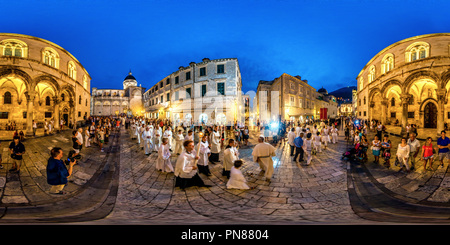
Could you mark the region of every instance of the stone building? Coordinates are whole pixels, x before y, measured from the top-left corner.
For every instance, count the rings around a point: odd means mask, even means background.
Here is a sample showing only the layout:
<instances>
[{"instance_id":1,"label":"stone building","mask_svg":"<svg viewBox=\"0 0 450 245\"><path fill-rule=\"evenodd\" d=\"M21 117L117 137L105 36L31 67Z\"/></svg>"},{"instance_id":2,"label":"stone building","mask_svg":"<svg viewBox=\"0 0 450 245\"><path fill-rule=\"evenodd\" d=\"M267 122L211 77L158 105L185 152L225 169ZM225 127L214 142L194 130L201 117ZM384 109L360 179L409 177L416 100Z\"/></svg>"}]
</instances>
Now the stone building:
<instances>
[{"instance_id":1,"label":"stone building","mask_svg":"<svg viewBox=\"0 0 450 245\"><path fill-rule=\"evenodd\" d=\"M358 86L357 97L357 116L362 119L377 120L384 124L388 124L401 126L404 131L407 124L415 124L421 128L436 128L438 133L444 129L444 123L450 120L450 106L448 102L450 83L450 33L437 33L411 37L395 43L385 48L377 54L366 64L357 77Z\"/></svg>"},{"instance_id":2,"label":"stone building","mask_svg":"<svg viewBox=\"0 0 450 245\"><path fill-rule=\"evenodd\" d=\"M302 80L300 76L293 76L283 73L281 76L271 81L260 81L257 88L255 100L256 100L256 118L261 122L265 122L281 120L305 122L310 119L320 119L320 108L327 108L327 119L337 117L337 104L336 99L325 90L316 91L316 89L309 85L307 80Z\"/></svg>"},{"instance_id":3,"label":"stone building","mask_svg":"<svg viewBox=\"0 0 450 245\"><path fill-rule=\"evenodd\" d=\"M135 116L142 116L144 112L143 101L143 94L146 88L139 86L134 76L129 72L128 76L126 76L123 82L123 89L104 89L92 88L91 107L92 115L99 116L116 116L120 115Z\"/></svg>"},{"instance_id":4,"label":"stone building","mask_svg":"<svg viewBox=\"0 0 450 245\"><path fill-rule=\"evenodd\" d=\"M19 129L25 129L27 135L32 135L32 121L34 120L38 123L38 127L42 127L45 120L49 121L53 119L55 123L55 129L59 129L59 122L62 117L67 125L79 122L90 115L90 86L91 78L88 73L78 60L70 53L55 43L36 37L18 34L0 33L0 128L4 131L6 123L14 121Z\"/></svg>"},{"instance_id":5,"label":"stone building","mask_svg":"<svg viewBox=\"0 0 450 245\"><path fill-rule=\"evenodd\" d=\"M205 58L199 63L192 62L186 67L180 66L178 70L165 77L144 93L143 98L146 118L170 119L177 125L181 124L188 125L193 123L197 125L202 123L224 125L230 125L236 122L244 122L244 117L241 90L242 86L241 75L237 58L229 58L212 60Z\"/></svg>"}]
</instances>

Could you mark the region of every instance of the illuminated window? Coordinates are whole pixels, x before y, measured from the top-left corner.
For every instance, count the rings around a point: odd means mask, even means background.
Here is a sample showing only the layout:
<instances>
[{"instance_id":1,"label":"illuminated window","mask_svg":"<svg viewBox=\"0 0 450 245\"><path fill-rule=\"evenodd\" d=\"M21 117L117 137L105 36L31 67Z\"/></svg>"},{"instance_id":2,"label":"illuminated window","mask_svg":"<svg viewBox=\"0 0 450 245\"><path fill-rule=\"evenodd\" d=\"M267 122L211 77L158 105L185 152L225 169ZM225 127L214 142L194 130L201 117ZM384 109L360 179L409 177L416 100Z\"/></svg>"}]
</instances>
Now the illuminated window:
<instances>
[{"instance_id":1,"label":"illuminated window","mask_svg":"<svg viewBox=\"0 0 450 245\"><path fill-rule=\"evenodd\" d=\"M83 86L87 91L88 87L88 84L86 75L84 75L83 78Z\"/></svg>"},{"instance_id":2,"label":"illuminated window","mask_svg":"<svg viewBox=\"0 0 450 245\"><path fill-rule=\"evenodd\" d=\"M373 64L369 69L368 79L368 83L371 83L374 79L375 81L375 67Z\"/></svg>"},{"instance_id":3,"label":"illuminated window","mask_svg":"<svg viewBox=\"0 0 450 245\"><path fill-rule=\"evenodd\" d=\"M430 47L428 43L424 42L415 42L407 47L405 51L405 58L406 62L409 62L429 57Z\"/></svg>"},{"instance_id":4,"label":"illuminated window","mask_svg":"<svg viewBox=\"0 0 450 245\"><path fill-rule=\"evenodd\" d=\"M393 54L386 54L382 60L381 65L382 72L383 74L388 72L392 70L393 70L394 66L394 58Z\"/></svg>"},{"instance_id":5,"label":"illuminated window","mask_svg":"<svg viewBox=\"0 0 450 245\"><path fill-rule=\"evenodd\" d=\"M76 71L77 73L75 63L73 61L69 61L68 66L68 73L69 77L76 80Z\"/></svg>"},{"instance_id":6,"label":"illuminated window","mask_svg":"<svg viewBox=\"0 0 450 245\"><path fill-rule=\"evenodd\" d=\"M0 42L0 46L1 54L7 56L23 57L26 58L28 52L28 48L27 44L19 40L13 39L7 39Z\"/></svg>"},{"instance_id":7,"label":"illuminated window","mask_svg":"<svg viewBox=\"0 0 450 245\"><path fill-rule=\"evenodd\" d=\"M54 49L47 47L42 52L42 59L44 63L55 68L59 68L59 55Z\"/></svg>"}]
</instances>

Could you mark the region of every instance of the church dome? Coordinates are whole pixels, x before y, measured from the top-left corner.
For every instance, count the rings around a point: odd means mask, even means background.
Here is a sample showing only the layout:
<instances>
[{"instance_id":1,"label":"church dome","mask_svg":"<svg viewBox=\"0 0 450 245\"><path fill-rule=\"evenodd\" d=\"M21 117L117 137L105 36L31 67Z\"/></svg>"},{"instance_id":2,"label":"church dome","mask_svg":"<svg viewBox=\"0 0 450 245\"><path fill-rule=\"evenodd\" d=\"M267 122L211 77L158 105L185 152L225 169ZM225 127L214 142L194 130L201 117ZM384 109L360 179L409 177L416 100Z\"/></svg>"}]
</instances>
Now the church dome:
<instances>
[{"instance_id":1,"label":"church dome","mask_svg":"<svg viewBox=\"0 0 450 245\"><path fill-rule=\"evenodd\" d=\"M131 72L129 72L129 75L123 80L136 80L134 76L133 77Z\"/></svg>"},{"instance_id":2,"label":"church dome","mask_svg":"<svg viewBox=\"0 0 450 245\"><path fill-rule=\"evenodd\" d=\"M131 86L137 86L137 82L134 76L132 76L131 70L128 75L124 80L123 84L123 88L126 89Z\"/></svg>"},{"instance_id":3,"label":"church dome","mask_svg":"<svg viewBox=\"0 0 450 245\"><path fill-rule=\"evenodd\" d=\"M328 94L328 93L326 89L322 87L322 88L318 90L318 92L324 94Z\"/></svg>"}]
</instances>

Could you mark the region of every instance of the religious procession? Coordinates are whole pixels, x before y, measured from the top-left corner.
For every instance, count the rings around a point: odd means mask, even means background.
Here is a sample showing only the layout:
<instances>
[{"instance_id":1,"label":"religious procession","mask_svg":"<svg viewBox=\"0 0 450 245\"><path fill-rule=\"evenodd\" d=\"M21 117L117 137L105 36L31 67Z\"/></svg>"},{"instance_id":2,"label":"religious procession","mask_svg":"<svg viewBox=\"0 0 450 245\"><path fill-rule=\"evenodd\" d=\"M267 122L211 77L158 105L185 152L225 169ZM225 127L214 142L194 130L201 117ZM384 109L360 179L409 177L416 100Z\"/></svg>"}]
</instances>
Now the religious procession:
<instances>
[{"instance_id":1,"label":"religious procession","mask_svg":"<svg viewBox=\"0 0 450 245\"><path fill-rule=\"evenodd\" d=\"M136 141L147 156L157 154L156 169L160 171L175 174L175 187L183 189L193 186L208 187L200 176L202 174L207 177L211 175L210 165L222 164L222 175L227 181L226 186L230 189L253 189L255 186L249 186L241 169L244 164L257 164L265 181L270 182L274 172L274 163L272 158L276 156L276 146L280 143L289 145L293 161L304 162L304 155L306 159L306 165L310 165L312 156L327 149L327 144L332 143L336 144L338 135L337 122L331 126L324 122L297 123L286 121L281 122L276 129L271 129L271 137L268 137L268 130L266 126L254 127L257 135L257 144L251 145L253 162L244 162L240 157L240 146L247 146L250 135L250 129L246 126L193 125L174 125L168 120L155 120L139 117L125 118L124 124L132 140Z\"/></svg>"}]
</instances>

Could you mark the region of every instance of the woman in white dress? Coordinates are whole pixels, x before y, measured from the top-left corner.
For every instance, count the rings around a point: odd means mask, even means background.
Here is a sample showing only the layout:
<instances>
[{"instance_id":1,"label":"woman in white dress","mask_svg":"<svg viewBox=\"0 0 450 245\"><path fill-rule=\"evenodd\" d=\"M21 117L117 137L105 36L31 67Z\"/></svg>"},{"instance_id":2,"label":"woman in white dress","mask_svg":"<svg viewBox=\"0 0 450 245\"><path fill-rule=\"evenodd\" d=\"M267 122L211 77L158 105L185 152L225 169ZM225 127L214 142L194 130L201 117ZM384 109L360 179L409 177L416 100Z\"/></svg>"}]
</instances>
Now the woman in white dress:
<instances>
[{"instance_id":1,"label":"woman in white dress","mask_svg":"<svg viewBox=\"0 0 450 245\"><path fill-rule=\"evenodd\" d=\"M408 162L409 155L410 151L410 147L407 143L407 139L403 137L401 140L401 142L398 146L396 156L400 163L400 166L404 165L406 168L408 173L410 170L410 168Z\"/></svg>"}]
</instances>

